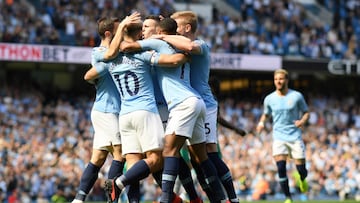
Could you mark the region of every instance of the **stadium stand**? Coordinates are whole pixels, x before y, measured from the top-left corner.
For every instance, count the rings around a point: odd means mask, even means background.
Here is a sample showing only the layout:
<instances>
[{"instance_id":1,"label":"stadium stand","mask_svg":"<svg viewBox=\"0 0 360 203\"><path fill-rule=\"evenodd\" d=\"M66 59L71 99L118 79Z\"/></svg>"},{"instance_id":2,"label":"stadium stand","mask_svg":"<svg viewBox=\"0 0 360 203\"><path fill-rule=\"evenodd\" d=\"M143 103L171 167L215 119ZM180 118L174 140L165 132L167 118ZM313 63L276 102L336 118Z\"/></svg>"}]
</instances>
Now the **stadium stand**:
<instances>
[{"instance_id":1,"label":"stadium stand","mask_svg":"<svg viewBox=\"0 0 360 203\"><path fill-rule=\"evenodd\" d=\"M30 202L45 203L62 195L68 202L74 197L81 173L89 159L91 151L92 129L89 115L93 99L89 94L82 96L67 92L53 92L33 81L6 77L0 83L0 202ZM295 57L337 59L360 59L360 30L359 26L360 6L358 0L340 1L319 0L318 3L334 14L332 25L308 20L303 6L295 1L247 0L227 1L242 13L240 18L228 16L224 12L214 9L213 18L208 25L204 19L200 25L201 35L211 46L214 53L236 53L290 56ZM356 198L360 196L360 161L358 157L360 137L360 108L357 95L342 97L330 96L309 91L305 93L311 110L311 118L304 135L307 146L307 159L310 167L308 179L310 188L308 196L300 195L294 179L291 179L291 190L298 199L341 199ZM56 0L0 1L0 42L84 46L94 47L99 41L96 31L96 20L103 15L123 16L135 9L146 15L151 14L161 14L166 15L173 10L173 0L151 1L124 0L78 1ZM238 97L222 97L219 104L222 116L250 132L247 136L241 137L226 129L219 127L220 141L224 159L231 169L238 194L242 199L253 200L253 196L259 183L267 182L270 188L260 197L268 199L282 199L276 179L276 172L270 155L271 147L270 129L259 135L252 133L261 111L260 98L242 99ZM111 159L102 168L97 182L89 197L89 201L102 201L106 200L101 183L106 178ZM142 185L142 192L144 199L151 200L159 195L159 188L148 178Z\"/></svg>"},{"instance_id":2,"label":"stadium stand","mask_svg":"<svg viewBox=\"0 0 360 203\"><path fill-rule=\"evenodd\" d=\"M225 12L213 9L213 17L209 24L203 19L200 34L212 47L212 52L260 54L274 54L284 56L299 56L312 58L347 59L360 58L360 30L359 26L360 8L358 1L320 1L323 5L334 13L332 24L323 23L320 19L311 21L306 15L306 10L303 5L295 1L262 1L258 0L252 1L231 1L227 2L241 13L241 17L228 16ZM173 0L153 1L149 0L143 1L132 0L116 1L62 1L58 0L46 1L26 1L5 1L1 2L0 38L2 42L86 46L95 46L99 40L96 31L96 20L105 15L122 17L128 14L134 9L139 11L145 15L152 14L161 14L167 17L174 9Z\"/></svg>"}]
</instances>

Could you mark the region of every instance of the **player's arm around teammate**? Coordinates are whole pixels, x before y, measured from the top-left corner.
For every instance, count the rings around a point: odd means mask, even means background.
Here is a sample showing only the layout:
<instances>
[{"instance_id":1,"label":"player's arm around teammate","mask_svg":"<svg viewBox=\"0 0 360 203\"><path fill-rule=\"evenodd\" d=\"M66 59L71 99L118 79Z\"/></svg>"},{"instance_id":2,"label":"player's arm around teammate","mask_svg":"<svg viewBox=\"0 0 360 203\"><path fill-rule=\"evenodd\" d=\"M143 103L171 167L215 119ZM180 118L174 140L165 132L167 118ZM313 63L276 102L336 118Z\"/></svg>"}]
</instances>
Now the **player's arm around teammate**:
<instances>
[{"instance_id":1,"label":"player's arm around teammate","mask_svg":"<svg viewBox=\"0 0 360 203\"><path fill-rule=\"evenodd\" d=\"M123 42L124 35L125 29L126 31L127 26L141 22L141 18L140 13L136 12L135 12L131 14L131 15L124 18L119 25L116 31L115 35L110 44L110 46L106 53L104 55L104 59L107 60L115 58L118 55L119 51L119 47L122 40Z\"/></svg>"}]
</instances>

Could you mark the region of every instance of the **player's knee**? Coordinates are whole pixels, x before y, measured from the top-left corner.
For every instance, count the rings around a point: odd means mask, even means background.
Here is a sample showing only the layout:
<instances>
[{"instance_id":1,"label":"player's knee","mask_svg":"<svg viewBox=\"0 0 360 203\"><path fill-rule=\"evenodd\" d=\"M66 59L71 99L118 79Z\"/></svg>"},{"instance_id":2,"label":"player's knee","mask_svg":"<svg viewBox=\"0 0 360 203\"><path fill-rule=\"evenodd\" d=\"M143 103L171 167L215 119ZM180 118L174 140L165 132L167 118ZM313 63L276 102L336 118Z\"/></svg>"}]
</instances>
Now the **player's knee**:
<instances>
[{"instance_id":1,"label":"player's knee","mask_svg":"<svg viewBox=\"0 0 360 203\"><path fill-rule=\"evenodd\" d=\"M147 156L146 161L150 168L157 169L158 169L158 168L163 166L163 160L162 155L160 151L155 151L157 152L151 152L147 153Z\"/></svg>"},{"instance_id":2,"label":"player's knee","mask_svg":"<svg viewBox=\"0 0 360 203\"><path fill-rule=\"evenodd\" d=\"M108 153L107 151L101 150L93 150L93 151L90 162L97 166L101 167L104 163L107 157Z\"/></svg>"},{"instance_id":3,"label":"player's knee","mask_svg":"<svg viewBox=\"0 0 360 203\"><path fill-rule=\"evenodd\" d=\"M124 156L121 155L123 154L113 154L113 159L120 162L124 162L125 160Z\"/></svg>"},{"instance_id":4,"label":"player's knee","mask_svg":"<svg viewBox=\"0 0 360 203\"><path fill-rule=\"evenodd\" d=\"M180 156L180 154L179 150L175 149L177 148L164 147L162 154L162 156L167 157L176 156Z\"/></svg>"},{"instance_id":5,"label":"player's knee","mask_svg":"<svg viewBox=\"0 0 360 203\"><path fill-rule=\"evenodd\" d=\"M90 162L95 165L99 167L102 167L103 163L104 165L105 159L91 159Z\"/></svg>"},{"instance_id":6,"label":"player's knee","mask_svg":"<svg viewBox=\"0 0 360 203\"><path fill-rule=\"evenodd\" d=\"M121 152L121 151L116 152L114 151L112 155L114 160L121 161L119 162L125 161L125 159Z\"/></svg>"},{"instance_id":7,"label":"player's knee","mask_svg":"<svg viewBox=\"0 0 360 203\"><path fill-rule=\"evenodd\" d=\"M283 178L287 177L286 168L286 161L282 160L283 161L277 161L276 164L277 165L279 178Z\"/></svg>"},{"instance_id":8,"label":"player's knee","mask_svg":"<svg viewBox=\"0 0 360 203\"><path fill-rule=\"evenodd\" d=\"M206 145L206 149L208 153L218 153L218 151L217 144L215 143L207 143Z\"/></svg>"},{"instance_id":9,"label":"player's knee","mask_svg":"<svg viewBox=\"0 0 360 203\"><path fill-rule=\"evenodd\" d=\"M195 162L199 164L203 162L208 159L208 155L206 150L206 146L205 143L201 143L199 144L191 145L189 148L190 155L191 159L195 161Z\"/></svg>"},{"instance_id":10,"label":"player's knee","mask_svg":"<svg viewBox=\"0 0 360 203\"><path fill-rule=\"evenodd\" d=\"M112 154L115 156L116 155L122 155L122 146L120 145L115 145L111 148L113 149L112 152L113 150Z\"/></svg>"}]
</instances>

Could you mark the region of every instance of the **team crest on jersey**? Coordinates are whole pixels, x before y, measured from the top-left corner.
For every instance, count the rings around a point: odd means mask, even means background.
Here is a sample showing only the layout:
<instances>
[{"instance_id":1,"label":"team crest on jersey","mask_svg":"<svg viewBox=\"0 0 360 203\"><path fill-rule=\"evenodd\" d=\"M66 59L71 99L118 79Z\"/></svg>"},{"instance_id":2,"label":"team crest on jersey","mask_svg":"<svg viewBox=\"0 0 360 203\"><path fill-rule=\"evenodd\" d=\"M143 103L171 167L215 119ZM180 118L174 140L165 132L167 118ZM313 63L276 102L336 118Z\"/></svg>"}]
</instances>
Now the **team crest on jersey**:
<instances>
[{"instance_id":1,"label":"team crest on jersey","mask_svg":"<svg viewBox=\"0 0 360 203\"><path fill-rule=\"evenodd\" d=\"M103 52L107 50L107 48L105 47L100 47L102 46L98 47L94 47L93 50L93 51L98 52Z\"/></svg>"},{"instance_id":2,"label":"team crest on jersey","mask_svg":"<svg viewBox=\"0 0 360 203\"><path fill-rule=\"evenodd\" d=\"M293 105L293 101L294 100L290 99L287 101L288 106L292 106Z\"/></svg>"}]
</instances>

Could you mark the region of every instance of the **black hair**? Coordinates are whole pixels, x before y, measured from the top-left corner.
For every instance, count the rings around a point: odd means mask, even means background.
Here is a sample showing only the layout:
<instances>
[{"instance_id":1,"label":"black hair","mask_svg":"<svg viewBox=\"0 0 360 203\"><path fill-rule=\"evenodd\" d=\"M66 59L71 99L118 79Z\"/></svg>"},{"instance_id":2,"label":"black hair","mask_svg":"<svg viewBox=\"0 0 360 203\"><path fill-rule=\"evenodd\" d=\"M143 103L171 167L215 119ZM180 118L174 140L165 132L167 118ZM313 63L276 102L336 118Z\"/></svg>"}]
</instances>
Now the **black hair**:
<instances>
[{"instance_id":1,"label":"black hair","mask_svg":"<svg viewBox=\"0 0 360 203\"><path fill-rule=\"evenodd\" d=\"M159 23L159 26L162 32L164 32L164 34L175 35L177 30L177 23L174 19L170 18L166 18L162 19Z\"/></svg>"},{"instance_id":2,"label":"black hair","mask_svg":"<svg viewBox=\"0 0 360 203\"><path fill-rule=\"evenodd\" d=\"M160 22L161 18L160 20L160 16L154 15L150 15L146 17L145 20L150 19L154 20L158 22Z\"/></svg>"}]
</instances>

